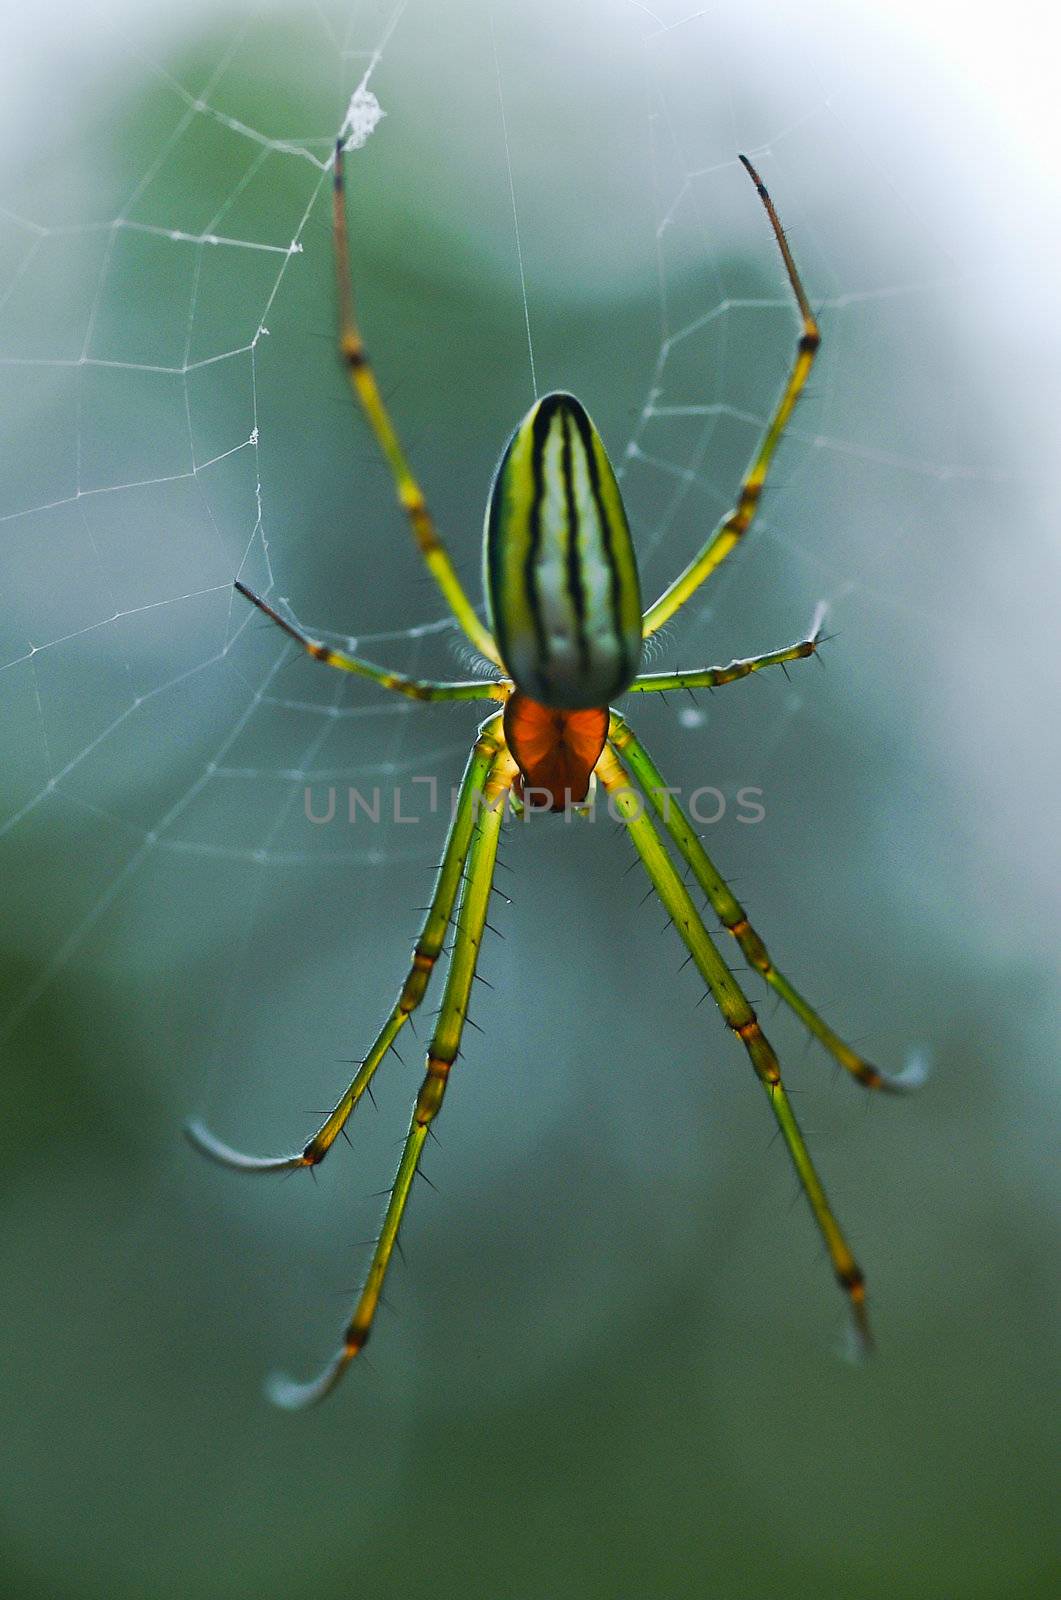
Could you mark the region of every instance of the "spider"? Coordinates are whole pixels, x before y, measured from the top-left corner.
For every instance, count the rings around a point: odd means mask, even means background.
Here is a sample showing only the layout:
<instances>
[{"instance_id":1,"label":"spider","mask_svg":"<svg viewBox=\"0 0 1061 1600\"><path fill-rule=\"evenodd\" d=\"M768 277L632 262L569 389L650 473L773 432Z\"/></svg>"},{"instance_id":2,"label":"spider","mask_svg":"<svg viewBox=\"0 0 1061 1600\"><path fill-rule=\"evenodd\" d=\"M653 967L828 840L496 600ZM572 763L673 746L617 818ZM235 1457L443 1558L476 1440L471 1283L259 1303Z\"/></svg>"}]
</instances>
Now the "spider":
<instances>
[{"instance_id":1,"label":"spider","mask_svg":"<svg viewBox=\"0 0 1061 1600\"><path fill-rule=\"evenodd\" d=\"M193 1145L226 1167L253 1174L314 1167L324 1159L402 1028L422 1002L451 924L456 929L441 1003L411 1121L370 1265L337 1353L319 1377L303 1384L278 1376L269 1381L272 1399L290 1409L312 1404L330 1393L369 1337L419 1161L459 1053L486 920L506 797L528 805L533 792L548 811L585 803L598 780L633 841L649 878L732 1033L738 1038L765 1093L850 1308L856 1350L871 1348L864 1276L833 1213L784 1089L778 1059L741 987L718 952L665 843L665 834L744 958L847 1072L868 1089L896 1091L912 1086L904 1075L887 1076L842 1040L779 970L639 737L609 702L618 695L720 685L817 653L821 626L788 648L702 670L640 673L643 643L674 615L742 540L753 522L772 457L811 369L821 337L772 200L749 158L739 158L755 187L779 247L802 326L788 379L741 485L735 506L659 598L643 613L638 570L621 493L601 437L578 399L561 391L539 398L513 433L495 471L484 527L484 583L490 627L480 621L447 554L387 412L355 318L349 261L342 141L334 156L333 227L339 310L339 349L355 395L390 467L420 553L466 637L497 671L491 679L442 683L409 678L314 641L238 580L235 588L316 660L368 679L383 688L423 702L493 700L502 706L481 724L464 772L431 898L402 988L372 1047L333 1110L301 1152L262 1158L231 1149L197 1121L186 1128Z\"/></svg>"}]
</instances>

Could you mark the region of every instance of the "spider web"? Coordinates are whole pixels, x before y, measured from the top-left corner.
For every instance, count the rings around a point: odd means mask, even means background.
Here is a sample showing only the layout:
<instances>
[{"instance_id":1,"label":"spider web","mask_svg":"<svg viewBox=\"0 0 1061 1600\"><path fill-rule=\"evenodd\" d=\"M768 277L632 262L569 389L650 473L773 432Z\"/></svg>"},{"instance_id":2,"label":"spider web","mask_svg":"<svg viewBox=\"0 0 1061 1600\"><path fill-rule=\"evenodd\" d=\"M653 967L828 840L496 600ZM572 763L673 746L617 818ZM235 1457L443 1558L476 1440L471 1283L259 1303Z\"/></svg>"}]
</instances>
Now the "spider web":
<instances>
[{"instance_id":1,"label":"spider web","mask_svg":"<svg viewBox=\"0 0 1061 1600\"><path fill-rule=\"evenodd\" d=\"M914 696L920 673L873 666L887 641L893 660L930 626L943 653L962 627L925 598L960 553L970 514L1001 503L1007 487L975 418L937 402L966 382L941 314L962 279L945 236L859 141L857 107L817 36L797 58L767 51L753 80L733 69L759 23L655 4L604 8L616 51L603 74L582 34L562 35L569 79L586 85L587 106L572 109L523 20L471 7L435 24L422 10L309 7L295 22L253 15L223 38L156 40L141 13L110 29L119 134L102 117L4 213L0 380L13 425L0 521L0 669L4 754L0 830L20 959L10 964L0 1010L5 1037L29 1025L43 1002L75 1005L82 982L155 1000L196 1063L170 1087L174 1109L194 1110L201 1081L211 1108L235 1116L240 1082L289 1127L292 1084L260 1088L260 1060L315 1062L322 1106L335 1086L335 1040L349 1038L352 982L362 1035L396 980L395 958L437 856L445 819L410 828L388 814L390 790L419 776L456 780L473 726L465 708L429 713L313 667L231 592L237 574L322 636L405 671L445 674L468 664L461 638L418 568L388 480L352 412L333 354L329 174L335 130L347 133L357 292L381 380L468 586L477 595L477 525L495 453L538 384L583 393L613 452L651 598L727 508L791 356L795 318L775 246L734 152L751 154L775 196L827 335L823 357L785 445L753 541L653 647L658 660L698 666L794 640L823 599L861 642L843 714L852 751L892 695ZM661 756L724 792L795 778L793 799L778 796L758 868L791 903L790 931L817 901L784 856L829 732L797 677L756 686L754 751L744 718L704 704L671 707L656 725ZM314 827L303 813L304 791L379 785L385 796L381 826ZM730 820L727 862L753 847ZM901 366L903 405L888 401ZM896 872L897 839L880 836Z\"/></svg>"},{"instance_id":2,"label":"spider web","mask_svg":"<svg viewBox=\"0 0 1061 1600\"><path fill-rule=\"evenodd\" d=\"M316 216L329 175L332 132L277 137L230 111L255 64L255 24L244 25L202 81L182 82L128 37L130 69L142 68L161 122L173 118L117 212L107 220L50 224L6 211L9 266L2 304L9 339L1 363L10 406L22 408L34 434L32 467L17 474L0 517L6 529L4 724L13 735L0 839L97 820L107 835L101 879L62 903L51 957L4 1014L10 1028L76 955L133 878L163 856L248 862L255 870L325 858L340 867L383 865L399 847L394 839L349 849L292 843L289 824L305 784L401 773L408 707L352 700L348 684L314 685L287 672L289 652L271 647L256 674L245 642L258 620L231 600L233 571L275 593L274 546L286 538L262 450L261 354L284 313L284 284L310 247L320 256L330 247ZM717 241L749 227L747 196L734 182L725 129L709 118L693 150L660 83L667 36L701 19L663 19L643 7L646 61L656 69L645 116L654 167L661 337L629 443L618 455L646 573L659 585L693 529L719 517L733 500L733 469L765 422L765 408L732 393L749 356L729 351L752 328L769 352L767 394L777 379L792 318L788 293L740 295L730 289ZM401 9L376 30L356 13L340 33L321 13L305 52L357 79L335 119L359 150L382 114L372 86ZM223 735L161 806L111 807L131 766L148 764L203 711L204 696L219 700ZM985 476L980 469L832 435L803 412L791 430L811 473L810 453L921 475L936 483ZM810 228L800 225L800 245L819 308L839 334L867 303L918 294L947 282L937 250L924 278L839 290L840 271L823 269ZM797 215L800 138L831 109L813 90L808 111L747 142ZM376 655L453 632L424 599L422 624L389 631L371 628L372 605L356 637L315 629ZM369 721L386 759L347 767L319 763L338 722ZM289 712L306 737L293 736L281 766L246 761L262 707ZM244 219L282 168L286 188L265 237L249 237ZM129 304L128 282L139 275L160 295L149 308ZM216 809L244 808L240 839L223 838ZM817 560L823 594L834 598L849 582ZM452 741L416 758L456 761L464 741ZM431 856L436 842L418 838L408 853ZM764 515L758 534L778 536L778 518ZM139 409L148 425L118 436ZM731 102L727 119L736 140L740 118ZM211 185L196 184L212 161Z\"/></svg>"}]
</instances>

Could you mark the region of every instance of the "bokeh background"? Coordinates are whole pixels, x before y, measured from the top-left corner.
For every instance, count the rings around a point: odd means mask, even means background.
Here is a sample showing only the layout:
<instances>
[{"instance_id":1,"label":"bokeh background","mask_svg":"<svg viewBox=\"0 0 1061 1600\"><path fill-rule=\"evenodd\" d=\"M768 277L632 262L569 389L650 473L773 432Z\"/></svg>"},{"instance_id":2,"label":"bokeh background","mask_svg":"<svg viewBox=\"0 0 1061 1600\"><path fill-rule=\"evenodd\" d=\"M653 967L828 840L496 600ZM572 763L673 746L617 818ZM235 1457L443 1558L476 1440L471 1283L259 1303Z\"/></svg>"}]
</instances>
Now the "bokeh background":
<instances>
[{"instance_id":1,"label":"bokeh background","mask_svg":"<svg viewBox=\"0 0 1061 1600\"><path fill-rule=\"evenodd\" d=\"M5 15L0 192L0 798L3 1151L0 1569L8 1596L544 1596L1024 1600L1055 1593L1051 1138L1057 1034L1056 681L1056 150L1030 6L990 19L957 7L638 4L321 5L46 8ZM349 168L357 293L382 382L467 582L477 590L479 526L493 460L533 395L513 201L538 386L579 392L622 468L647 590L657 593L725 508L791 355L795 325L770 232L735 156L749 150L771 186L825 329L824 350L750 542L661 641L658 663L705 664L794 640L824 599L837 633L825 665L745 681L699 704L636 703L639 726L674 784L762 788L765 820L741 826L733 803L707 839L785 968L871 1056L892 1069L921 1053L934 1069L917 1098L869 1101L781 1016L770 1020L811 1145L870 1277L881 1353L863 1370L838 1358L842 1309L759 1090L627 863L630 849L608 826L509 828L504 889L471 1037L441 1120L371 1349L327 1406L294 1419L265 1405L260 1382L274 1364L307 1376L333 1347L391 1176L419 1068L411 1039L314 1183L245 1181L201 1163L179 1137L188 1114L253 1150L301 1143L391 1004L440 844L444 821L387 822L393 784L459 775L476 710L410 708L314 667L230 598L234 573L285 598L302 621L409 671L463 671L462 647L423 574L335 361L326 156L353 90L364 81L385 115ZM381 825L341 821L345 785L384 788ZM305 786L340 785L339 821L316 829L303 814Z\"/></svg>"}]
</instances>

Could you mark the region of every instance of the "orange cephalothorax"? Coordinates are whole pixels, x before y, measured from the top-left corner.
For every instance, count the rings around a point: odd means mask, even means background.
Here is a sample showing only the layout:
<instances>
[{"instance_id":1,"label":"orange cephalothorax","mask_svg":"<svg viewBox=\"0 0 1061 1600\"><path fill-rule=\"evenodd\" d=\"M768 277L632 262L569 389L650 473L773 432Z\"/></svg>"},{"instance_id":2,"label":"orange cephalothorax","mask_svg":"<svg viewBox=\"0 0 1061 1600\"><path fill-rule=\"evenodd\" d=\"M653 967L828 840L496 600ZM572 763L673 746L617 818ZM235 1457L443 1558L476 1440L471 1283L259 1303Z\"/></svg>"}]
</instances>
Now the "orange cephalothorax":
<instances>
[{"instance_id":1,"label":"orange cephalothorax","mask_svg":"<svg viewBox=\"0 0 1061 1600\"><path fill-rule=\"evenodd\" d=\"M506 742L521 772L514 788L520 797L525 789L539 791L550 796L549 810L561 811L586 799L593 770L605 746L609 722L607 707L571 710L544 706L518 690L506 702L503 721ZM534 795L532 799L536 806L540 796Z\"/></svg>"}]
</instances>

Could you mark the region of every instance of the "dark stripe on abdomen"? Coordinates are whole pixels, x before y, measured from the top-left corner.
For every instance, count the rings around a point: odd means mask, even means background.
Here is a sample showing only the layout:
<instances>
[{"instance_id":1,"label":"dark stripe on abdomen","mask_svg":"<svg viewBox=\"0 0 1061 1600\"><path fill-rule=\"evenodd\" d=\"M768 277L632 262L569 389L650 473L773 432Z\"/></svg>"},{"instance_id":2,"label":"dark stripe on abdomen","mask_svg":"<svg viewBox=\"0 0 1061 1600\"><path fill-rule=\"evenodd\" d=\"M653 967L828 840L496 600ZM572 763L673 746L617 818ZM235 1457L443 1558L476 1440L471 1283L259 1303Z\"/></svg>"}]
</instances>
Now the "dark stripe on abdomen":
<instances>
[{"instance_id":1,"label":"dark stripe on abdomen","mask_svg":"<svg viewBox=\"0 0 1061 1600\"><path fill-rule=\"evenodd\" d=\"M528 548L524 564L524 581L527 603L533 620L541 673L544 680L548 656L548 637L545 627L538 587L537 565L540 558L545 467L545 449L553 415L557 407L554 397L546 397L540 406L533 423L531 445L531 461L533 488L529 519Z\"/></svg>"},{"instance_id":2,"label":"dark stripe on abdomen","mask_svg":"<svg viewBox=\"0 0 1061 1600\"><path fill-rule=\"evenodd\" d=\"M487 557L489 568L489 586L493 596L500 598L504 594L505 580L503 553L498 531L503 509L503 491L507 466L518 434L513 433L497 467L491 492L487 533ZM508 661L508 637L503 604L496 607L491 604L491 617L497 645L503 662Z\"/></svg>"},{"instance_id":3,"label":"dark stripe on abdomen","mask_svg":"<svg viewBox=\"0 0 1061 1600\"><path fill-rule=\"evenodd\" d=\"M567 523L567 571L568 585L576 619L579 659L584 675L589 671L589 641L585 630L586 598L578 546L579 521L576 508L573 475L573 447L571 434L569 409L565 409L562 419L563 434L562 465Z\"/></svg>"},{"instance_id":4,"label":"dark stripe on abdomen","mask_svg":"<svg viewBox=\"0 0 1061 1600\"><path fill-rule=\"evenodd\" d=\"M575 415L587 462L591 494L596 508L601 534L603 554L609 573L609 588L614 636L619 650L620 675L625 681L629 672L629 656L621 612L621 583L613 546L611 525L601 493L599 471L587 416L580 406Z\"/></svg>"}]
</instances>

